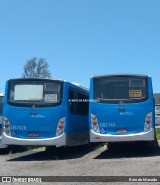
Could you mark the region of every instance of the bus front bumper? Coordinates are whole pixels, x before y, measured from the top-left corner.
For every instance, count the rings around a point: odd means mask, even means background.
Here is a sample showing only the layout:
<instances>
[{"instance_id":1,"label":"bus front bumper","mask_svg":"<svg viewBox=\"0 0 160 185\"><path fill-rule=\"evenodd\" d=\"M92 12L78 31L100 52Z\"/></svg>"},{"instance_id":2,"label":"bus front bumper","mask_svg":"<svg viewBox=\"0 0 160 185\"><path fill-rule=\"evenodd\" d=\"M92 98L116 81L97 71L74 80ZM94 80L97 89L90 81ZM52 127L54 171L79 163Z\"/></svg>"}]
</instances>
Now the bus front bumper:
<instances>
[{"instance_id":1,"label":"bus front bumper","mask_svg":"<svg viewBox=\"0 0 160 185\"><path fill-rule=\"evenodd\" d=\"M132 141L154 141L155 139L155 130L152 128L151 130L147 132L143 132L135 134L128 134L118 135L104 134L96 133L91 130L90 131L90 142L123 142L127 141L125 142Z\"/></svg>"},{"instance_id":2,"label":"bus front bumper","mask_svg":"<svg viewBox=\"0 0 160 185\"><path fill-rule=\"evenodd\" d=\"M13 145L30 146L62 146L66 145L66 134L64 133L60 136L52 138L38 139L26 139L18 138L6 135L4 132L2 135L2 144L9 145Z\"/></svg>"},{"instance_id":3,"label":"bus front bumper","mask_svg":"<svg viewBox=\"0 0 160 185\"><path fill-rule=\"evenodd\" d=\"M2 139L1 140L2 137L0 135L0 148L6 148L8 146L1 143L3 142L1 141Z\"/></svg>"}]
</instances>

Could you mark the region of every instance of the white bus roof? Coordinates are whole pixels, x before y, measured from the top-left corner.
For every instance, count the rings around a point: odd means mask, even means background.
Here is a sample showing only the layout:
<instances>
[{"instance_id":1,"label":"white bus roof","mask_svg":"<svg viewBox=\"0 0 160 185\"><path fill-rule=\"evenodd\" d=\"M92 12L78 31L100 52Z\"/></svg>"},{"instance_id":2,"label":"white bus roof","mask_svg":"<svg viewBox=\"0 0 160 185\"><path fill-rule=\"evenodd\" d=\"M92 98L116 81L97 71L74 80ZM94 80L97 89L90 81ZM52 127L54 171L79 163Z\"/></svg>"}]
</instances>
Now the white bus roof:
<instances>
[{"instance_id":1,"label":"white bus roof","mask_svg":"<svg viewBox=\"0 0 160 185\"><path fill-rule=\"evenodd\" d=\"M90 89L78 83L74 83L72 82L71 84L75 85L82 88L86 90L88 90Z\"/></svg>"}]
</instances>

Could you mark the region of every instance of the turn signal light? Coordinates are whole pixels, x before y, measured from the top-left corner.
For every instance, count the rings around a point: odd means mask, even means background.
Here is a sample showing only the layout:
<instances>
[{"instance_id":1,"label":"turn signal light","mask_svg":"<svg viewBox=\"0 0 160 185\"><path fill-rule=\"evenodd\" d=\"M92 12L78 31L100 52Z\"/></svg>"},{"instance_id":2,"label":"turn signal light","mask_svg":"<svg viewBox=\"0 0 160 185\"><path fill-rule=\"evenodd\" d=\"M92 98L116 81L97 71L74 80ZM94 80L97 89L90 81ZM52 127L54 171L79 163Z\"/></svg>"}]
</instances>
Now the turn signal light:
<instances>
[{"instance_id":1,"label":"turn signal light","mask_svg":"<svg viewBox=\"0 0 160 185\"><path fill-rule=\"evenodd\" d=\"M60 119L59 120L57 125L56 136L58 136L62 135L64 131L65 121L65 117Z\"/></svg>"},{"instance_id":2,"label":"turn signal light","mask_svg":"<svg viewBox=\"0 0 160 185\"><path fill-rule=\"evenodd\" d=\"M152 113L149 113L146 115L144 127L144 131L147 132L150 130L151 130L152 117Z\"/></svg>"},{"instance_id":3,"label":"turn signal light","mask_svg":"<svg viewBox=\"0 0 160 185\"><path fill-rule=\"evenodd\" d=\"M95 115L91 114L91 127L94 132L99 132L99 129L97 117Z\"/></svg>"}]
</instances>

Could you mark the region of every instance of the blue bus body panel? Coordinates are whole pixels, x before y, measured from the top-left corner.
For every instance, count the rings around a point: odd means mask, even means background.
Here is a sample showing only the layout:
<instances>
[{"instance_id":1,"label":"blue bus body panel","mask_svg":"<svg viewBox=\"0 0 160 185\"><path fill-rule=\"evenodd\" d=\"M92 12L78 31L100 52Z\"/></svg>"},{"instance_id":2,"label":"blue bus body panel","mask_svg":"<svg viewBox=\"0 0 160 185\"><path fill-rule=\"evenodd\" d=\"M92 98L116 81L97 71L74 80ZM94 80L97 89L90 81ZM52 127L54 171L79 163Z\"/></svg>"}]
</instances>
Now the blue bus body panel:
<instances>
[{"instance_id":1,"label":"blue bus body panel","mask_svg":"<svg viewBox=\"0 0 160 185\"><path fill-rule=\"evenodd\" d=\"M123 107L122 107L118 104L100 103L94 102L96 101L91 101L90 103L89 114L90 112L89 120L90 130L91 128L91 114L95 115L97 118L100 134L106 134L117 135L126 134L124 135L130 134L134 134L142 132L144 132L144 127L146 116L148 113L152 113L152 128L156 127L155 126L154 115L154 108L153 95L151 79L149 76L148 81L148 94L149 98L147 101L138 103L124 103ZM91 79L91 84L90 99L93 100L93 79Z\"/></svg>"},{"instance_id":2,"label":"blue bus body panel","mask_svg":"<svg viewBox=\"0 0 160 185\"><path fill-rule=\"evenodd\" d=\"M87 131L87 133L89 129L88 122L88 116L83 115L79 117L79 118L78 120L76 115L69 114L71 115L67 117L69 118L68 119L67 122L68 120L68 125L66 129L67 133L71 134L70 133L82 132Z\"/></svg>"},{"instance_id":3,"label":"blue bus body panel","mask_svg":"<svg viewBox=\"0 0 160 185\"><path fill-rule=\"evenodd\" d=\"M92 105L91 113L95 115L96 115L98 122L101 135L102 134L133 134L137 133L142 132L144 131L144 127L145 119L146 115L150 112L152 112L153 111L146 108L144 108L148 105L145 104L144 107L139 107L138 105L128 105L128 104L124 106L124 111L119 110L119 109L118 105L109 105L97 103L90 103L94 105ZM126 130L126 132L120 132L120 130ZM97 108L98 106L98 110Z\"/></svg>"},{"instance_id":4,"label":"blue bus body panel","mask_svg":"<svg viewBox=\"0 0 160 185\"><path fill-rule=\"evenodd\" d=\"M64 115L65 109L61 106L55 108L54 107L50 108L37 108L35 116L34 113L32 116L32 112L35 112L30 108L29 107L21 108L9 107L10 112L9 113L6 109L3 114L7 117L9 117L9 121L11 126L11 135L12 137L25 138L46 138L55 137L57 125L60 118L64 117L65 113Z\"/></svg>"}]
</instances>

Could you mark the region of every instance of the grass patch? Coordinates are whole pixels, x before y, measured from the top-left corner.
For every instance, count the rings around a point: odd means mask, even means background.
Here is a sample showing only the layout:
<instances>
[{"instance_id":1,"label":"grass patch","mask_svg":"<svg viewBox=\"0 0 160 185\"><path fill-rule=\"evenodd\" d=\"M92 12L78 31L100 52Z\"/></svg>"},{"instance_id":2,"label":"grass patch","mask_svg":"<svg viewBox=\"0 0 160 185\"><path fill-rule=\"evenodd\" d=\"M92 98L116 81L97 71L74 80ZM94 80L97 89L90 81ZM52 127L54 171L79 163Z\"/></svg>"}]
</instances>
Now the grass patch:
<instances>
[{"instance_id":1,"label":"grass patch","mask_svg":"<svg viewBox=\"0 0 160 185\"><path fill-rule=\"evenodd\" d=\"M157 140L160 140L160 128L156 128L156 136Z\"/></svg>"}]
</instances>

